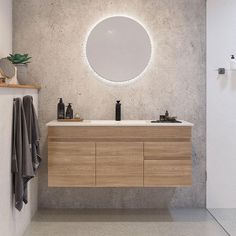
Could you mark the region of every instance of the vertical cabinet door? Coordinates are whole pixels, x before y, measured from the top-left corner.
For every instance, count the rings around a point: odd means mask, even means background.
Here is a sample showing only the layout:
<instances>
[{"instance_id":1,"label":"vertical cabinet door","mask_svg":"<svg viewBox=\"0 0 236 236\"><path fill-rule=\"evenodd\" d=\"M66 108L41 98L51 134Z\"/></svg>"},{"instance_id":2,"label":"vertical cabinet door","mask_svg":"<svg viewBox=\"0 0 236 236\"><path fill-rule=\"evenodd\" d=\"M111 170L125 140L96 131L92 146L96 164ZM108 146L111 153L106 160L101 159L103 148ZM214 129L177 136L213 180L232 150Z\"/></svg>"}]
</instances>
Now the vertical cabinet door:
<instances>
[{"instance_id":1,"label":"vertical cabinet door","mask_svg":"<svg viewBox=\"0 0 236 236\"><path fill-rule=\"evenodd\" d=\"M191 146L191 142L144 142L144 186L149 187L168 187L187 186L191 185L192 181L192 162L191 157L192 151Z\"/></svg>"},{"instance_id":2,"label":"vertical cabinet door","mask_svg":"<svg viewBox=\"0 0 236 236\"><path fill-rule=\"evenodd\" d=\"M96 186L113 187L143 186L143 143L139 142L97 142L96 145Z\"/></svg>"},{"instance_id":3,"label":"vertical cabinet door","mask_svg":"<svg viewBox=\"0 0 236 236\"><path fill-rule=\"evenodd\" d=\"M78 186L86 187L95 186L95 143L91 142L48 142L48 185L52 187L80 187Z\"/></svg>"}]
</instances>

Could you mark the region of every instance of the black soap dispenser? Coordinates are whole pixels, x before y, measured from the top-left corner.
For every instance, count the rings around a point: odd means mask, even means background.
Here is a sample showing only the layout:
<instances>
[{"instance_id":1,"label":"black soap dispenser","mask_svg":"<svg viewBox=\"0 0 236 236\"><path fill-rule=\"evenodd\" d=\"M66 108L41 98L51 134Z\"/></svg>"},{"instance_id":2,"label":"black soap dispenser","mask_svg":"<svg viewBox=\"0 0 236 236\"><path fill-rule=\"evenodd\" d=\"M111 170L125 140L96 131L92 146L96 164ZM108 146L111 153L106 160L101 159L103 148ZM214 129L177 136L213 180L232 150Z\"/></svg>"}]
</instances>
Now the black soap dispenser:
<instances>
[{"instance_id":1,"label":"black soap dispenser","mask_svg":"<svg viewBox=\"0 0 236 236\"><path fill-rule=\"evenodd\" d=\"M59 102L57 106L57 119L64 119L65 117L65 106L63 102L62 98L59 98Z\"/></svg>"},{"instance_id":2,"label":"black soap dispenser","mask_svg":"<svg viewBox=\"0 0 236 236\"><path fill-rule=\"evenodd\" d=\"M115 117L116 121L120 121L121 119L121 104L119 100L116 101L116 105L115 112L116 110Z\"/></svg>"},{"instance_id":3,"label":"black soap dispenser","mask_svg":"<svg viewBox=\"0 0 236 236\"><path fill-rule=\"evenodd\" d=\"M68 103L68 105L66 111L66 119L73 119L73 110L71 104L73 103Z\"/></svg>"}]
</instances>

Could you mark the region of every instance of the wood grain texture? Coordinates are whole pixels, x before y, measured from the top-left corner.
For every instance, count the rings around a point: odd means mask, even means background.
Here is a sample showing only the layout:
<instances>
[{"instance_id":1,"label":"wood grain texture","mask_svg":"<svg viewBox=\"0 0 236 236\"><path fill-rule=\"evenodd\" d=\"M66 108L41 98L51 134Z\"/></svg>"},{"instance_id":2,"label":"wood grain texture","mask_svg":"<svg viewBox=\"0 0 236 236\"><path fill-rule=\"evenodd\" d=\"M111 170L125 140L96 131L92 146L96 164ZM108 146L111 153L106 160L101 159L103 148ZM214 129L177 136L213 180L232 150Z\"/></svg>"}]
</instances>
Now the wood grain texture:
<instances>
[{"instance_id":1,"label":"wood grain texture","mask_svg":"<svg viewBox=\"0 0 236 236\"><path fill-rule=\"evenodd\" d=\"M191 159L192 151L191 142L145 142L144 145L144 159L147 160L175 160L186 159L190 160Z\"/></svg>"},{"instance_id":2,"label":"wood grain texture","mask_svg":"<svg viewBox=\"0 0 236 236\"><path fill-rule=\"evenodd\" d=\"M63 119L57 119L58 122L83 122L83 119L81 118L74 118L70 119L67 118Z\"/></svg>"},{"instance_id":3,"label":"wood grain texture","mask_svg":"<svg viewBox=\"0 0 236 236\"><path fill-rule=\"evenodd\" d=\"M23 89L21 88L26 89L39 89L37 90L41 89L41 86L39 85L26 85L16 84L12 84L0 83L0 88L18 88Z\"/></svg>"},{"instance_id":4,"label":"wood grain texture","mask_svg":"<svg viewBox=\"0 0 236 236\"><path fill-rule=\"evenodd\" d=\"M119 138L88 138L84 137L78 138L74 137L64 138L57 137L57 138L48 136L48 141L51 142L172 142L176 141L181 142L188 142L191 140L188 138L178 139L168 138L170 139L164 138L166 139L160 138L145 138L145 139L141 137L137 138L125 138L127 137Z\"/></svg>"},{"instance_id":5,"label":"wood grain texture","mask_svg":"<svg viewBox=\"0 0 236 236\"><path fill-rule=\"evenodd\" d=\"M164 142L166 138L168 140L182 141L186 141L186 140L190 141L191 137L191 127L169 127L165 126L163 127L157 126L154 127L152 126L121 127L110 127L106 126L84 127L86 126L81 127L69 126L71 127L62 126L58 127L54 126L53 127L49 126L48 129L48 135L50 139L61 138L66 138L87 139L87 141L99 141L99 139L108 139L112 141L114 139L122 141L123 138L129 139L130 141L135 140L142 141L154 139L162 139Z\"/></svg>"},{"instance_id":6,"label":"wood grain texture","mask_svg":"<svg viewBox=\"0 0 236 236\"><path fill-rule=\"evenodd\" d=\"M49 186L66 187L139 187L169 187L186 186L191 185L192 179L192 171L191 154L192 150L191 143L191 127L90 127L63 127L49 127L48 138L48 182Z\"/></svg>"},{"instance_id":7,"label":"wood grain texture","mask_svg":"<svg viewBox=\"0 0 236 236\"><path fill-rule=\"evenodd\" d=\"M86 143L67 143L48 142L48 156L49 154L48 163L48 185L56 187L56 186L60 187L91 186L95 186L95 143L86 142Z\"/></svg>"},{"instance_id":8,"label":"wood grain texture","mask_svg":"<svg viewBox=\"0 0 236 236\"><path fill-rule=\"evenodd\" d=\"M183 186L187 186L191 185L192 181L192 161L190 160L145 160L144 163L144 187L170 187Z\"/></svg>"},{"instance_id":9,"label":"wood grain texture","mask_svg":"<svg viewBox=\"0 0 236 236\"><path fill-rule=\"evenodd\" d=\"M109 143L103 142L96 144L96 186L115 187L141 186L143 186L143 143L135 142L136 143L116 142Z\"/></svg>"}]
</instances>

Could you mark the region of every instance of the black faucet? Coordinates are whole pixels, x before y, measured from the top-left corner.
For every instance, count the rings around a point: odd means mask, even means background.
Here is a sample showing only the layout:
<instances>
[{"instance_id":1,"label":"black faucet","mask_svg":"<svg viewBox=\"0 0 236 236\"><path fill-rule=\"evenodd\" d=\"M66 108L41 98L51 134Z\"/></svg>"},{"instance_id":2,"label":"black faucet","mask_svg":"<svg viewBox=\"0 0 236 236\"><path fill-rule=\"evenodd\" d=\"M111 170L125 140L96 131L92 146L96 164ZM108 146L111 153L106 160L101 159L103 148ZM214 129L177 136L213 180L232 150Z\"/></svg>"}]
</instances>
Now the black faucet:
<instances>
[{"instance_id":1,"label":"black faucet","mask_svg":"<svg viewBox=\"0 0 236 236\"><path fill-rule=\"evenodd\" d=\"M121 104L119 100L116 101L115 114L115 119L116 121L120 121L121 119Z\"/></svg>"}]
</instances>

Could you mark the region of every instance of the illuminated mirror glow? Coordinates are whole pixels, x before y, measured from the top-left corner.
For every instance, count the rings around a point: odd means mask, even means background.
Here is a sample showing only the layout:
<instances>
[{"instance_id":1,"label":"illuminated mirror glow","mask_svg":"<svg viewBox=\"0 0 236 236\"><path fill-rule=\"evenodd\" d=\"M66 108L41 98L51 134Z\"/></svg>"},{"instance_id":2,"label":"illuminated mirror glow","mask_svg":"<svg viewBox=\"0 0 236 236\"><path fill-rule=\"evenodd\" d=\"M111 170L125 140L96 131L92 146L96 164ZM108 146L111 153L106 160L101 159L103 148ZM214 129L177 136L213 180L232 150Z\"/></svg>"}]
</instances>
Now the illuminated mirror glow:
<instances>
[{"instance_id":1,"label":"illuminated mirror glow","mask_svg":"<svg viewBox=\"0 0 236 236\"><path fill-rule=\"evenodd\" d=\"M151 57L151 40L145 28L138 22L128 17L122 16L114 16L105 19L97 24L91 31L87 38L86 49L86 54L89 65L97 75L106 80L113 82L123 82L135 79L137 77L143 72L148 65Z\"/></svg>"}]
</instances>

